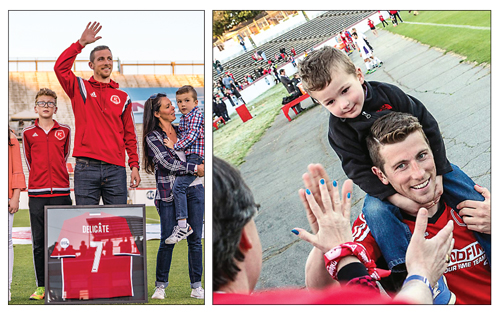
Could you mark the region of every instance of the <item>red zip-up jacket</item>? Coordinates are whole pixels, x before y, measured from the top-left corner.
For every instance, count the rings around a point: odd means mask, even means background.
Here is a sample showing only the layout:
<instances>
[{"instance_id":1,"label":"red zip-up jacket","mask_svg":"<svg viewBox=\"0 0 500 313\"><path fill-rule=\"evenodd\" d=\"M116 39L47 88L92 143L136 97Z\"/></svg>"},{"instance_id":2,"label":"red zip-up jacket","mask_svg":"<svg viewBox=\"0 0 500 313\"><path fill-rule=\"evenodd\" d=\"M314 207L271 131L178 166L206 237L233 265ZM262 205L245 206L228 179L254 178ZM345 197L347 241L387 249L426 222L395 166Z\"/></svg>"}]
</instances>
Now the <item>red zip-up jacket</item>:
<instances>
[{"instance_id":1,"label":"red zip-up jacket","mask_svg":"<svg viewBox=\"0 0 500 313\"><path fill-rule=\"evenodd\" d=\"M34 125L24 128L22 136L24 155L29 172L28 193L29 197L45 197L64 196L70 194L70 188L69 177L66 164L70 149L71 141L71 131L69 126L58 122L54 120L54 125L51 130L47 133L39 126L37 118Z\"/></svg>"},{"instance_id":2,"label":"red zip-up jacket","mask_svg":"<svg viewBox=\"0 0 500 313\"><path fill-rule=\"evenodd\" d=\"M128 163L130 168L135 167L139 168L139 157L137 139L131 101L128 95L125 91L118 89L119 84L112 80L108 83L99 83L92 77L88 80L76 76L71 70L76 57L82 51L83 47L78 41L64 51L57 60L54 69L59 82L71 100L73 110L75 118L75 142L73 152L73 157L86 157L125 167L125 150L128 155Z\"/></svg>"}]
</instances>

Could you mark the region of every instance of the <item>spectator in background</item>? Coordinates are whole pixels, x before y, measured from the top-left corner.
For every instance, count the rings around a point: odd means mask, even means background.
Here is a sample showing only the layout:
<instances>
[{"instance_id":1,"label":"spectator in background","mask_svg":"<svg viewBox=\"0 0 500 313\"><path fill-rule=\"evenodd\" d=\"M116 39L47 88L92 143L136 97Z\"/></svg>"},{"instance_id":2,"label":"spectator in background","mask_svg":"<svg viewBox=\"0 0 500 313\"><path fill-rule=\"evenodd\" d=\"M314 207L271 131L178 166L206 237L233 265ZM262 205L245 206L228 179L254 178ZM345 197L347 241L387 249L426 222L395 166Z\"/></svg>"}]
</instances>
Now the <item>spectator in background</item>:
<instances>
[{"instance_id":1,"label":"spectator in background","mask_svg":"<svg viewBox=\"0 0 500 313\"><path fill-rule=\"evenodd\" d=\"M293 46L291 49L291 54L294 56L296 56L296 52Z\"/></svg>"},{"instance_id":2,"label":"spectator in background","mask_svg":"<svg viewBox=\"0 0 500 313\"><path fill-rule=\"evenodd\" d=\"M231 88L231 85L234 81L229 74L225 74L227 75L222 79L222 82L225 88Z\"/></svg>"},{"instance_id":3,"label":"spectator in background","mask_svg":"<svg viewBox=\"0 0 500 313\"><path fill-rule=\"evenodd\" d=\"M231 87L231 93L236 97L238 101L240 101L244 104L246 104L237 88L236 88L235 84L232 84Z\"/></svg>"},{"instance_id":4,"label":"spectator in background","mask_svg":"<svg viewBox=\"0 0 500 313\"><path fill-rule=\"evenodd\" d=\"M373 21L370 20L372 19L368 19L368 24L373 34L377 37L378 37L378 33L376 29L375 25Z\"/></svg>"},{"instance_id":5,"label":"spectator in background","mask_svg":"<svg viewBox=\"0 0 500 313\"><path fill-rule=\"evenodd\" d=\"M267 59L264 51L260 50L256 53L258 53L258 55L260 55L264 61L267 61Z\"/></svg>"},{"instance_id":6,"label":"spectator in background","mask_svg":"<svg viewBox=\"0 0 500 313\"><path fill-rule=\"evenodd\" d=\"M230 88L224 88L224 92L223 92L225 97L227 97L233 107L235 106L235 104L231 96L232 96Z\"/></svg>"},{"instance_id":7,"label":"spectator in background","mask_svg":"<svg viewBox=\"0 0 500 313\"><path fill-rule=\"evenodd\" d=\"M397 10L393 10L388 12L393 16L394 16L394 17L396 21L396 23L398 23L397 20L399 17L400 22L403 23L403 21L400 16L399 13L399 11Z\"/></svg>"},{"instance_id":8,"label":"spectator in background","mask_svg":"<svg viewBox=\"0 0 500 313\"><path fill-rule=\"evenodd\" d=\"M221 74L219 73L223 72L223 68L219 60L216 59L215 62L215 67L219 70L218 73Z\"/></svg>"},{"instance_id":9,"label":"spectator in background","mask_svg":"<svg viewBox=\"0 0 500 313\"><path fill-rule=\"evenodd\" d=\"M394 16L392 12L398 12L396 11L388 11L390 15L391 20L394 28L395 27L398 25L398 23L395 16Z\"/></svg>"},{"instance_id":10,"label":"spectator in background","mask_svg":"<svg viewBox=\"0 0 500 313\"><path fill-rule=\"evenodd\" d=\"M247 51L245 44L242 38L239 42L239 43L242 47L245 52Z\"/></svg>"},{"instance_id":11,"label":"spectator in background","mask_svg":"<svg viewBox=\"0 0 500 313\"><path fill-rule=\"evenodd\" d=\"M226 122L230 120L225 102L218 96L217 95L214 99L214 112L216 112L217 116L222 117Z\"/></svg>"},{"instance_id":12,"label":"spectator in background","mask_svg":"<svg viewBox=\"0 0 500 313\"><path fill-rule=\"evenodd\" d=\"M285 70L283 69L279 70L280 76L280 80L283 85L291 96L298 97L303 94L301 92L296 85L297 81L297 79L291 80L286 74ZM301 106L301 105L300 101L298 104L293 107L300 113L304 110Z\"/></svg>"},{"instance_id":13,"label":"spectator in background","mask_svg":"<svg viewBox=\"0 0 500 313\"><path fill-rule=\"evenodd\" d=\"M385 25L388 25L387 21L385 20L383 16L380 12L381 11L378 11L379 15L379 18L382 23L384 28L385 28Z\"/></svg>"},{"instance_id":14,"label":"spectator in background","mask_svg":"<svg viewBox=\"0 0 500 313\"><path fill-rule=\"evenodd\" d=\"M356 33L358 36L359 37L363 39L366 44L370 49L373 53L374 50L370 44L368 40L366 35L363 33L361 33L357 34L356 28L352 28L352 34Z\"/></svg>"}]
</instances>

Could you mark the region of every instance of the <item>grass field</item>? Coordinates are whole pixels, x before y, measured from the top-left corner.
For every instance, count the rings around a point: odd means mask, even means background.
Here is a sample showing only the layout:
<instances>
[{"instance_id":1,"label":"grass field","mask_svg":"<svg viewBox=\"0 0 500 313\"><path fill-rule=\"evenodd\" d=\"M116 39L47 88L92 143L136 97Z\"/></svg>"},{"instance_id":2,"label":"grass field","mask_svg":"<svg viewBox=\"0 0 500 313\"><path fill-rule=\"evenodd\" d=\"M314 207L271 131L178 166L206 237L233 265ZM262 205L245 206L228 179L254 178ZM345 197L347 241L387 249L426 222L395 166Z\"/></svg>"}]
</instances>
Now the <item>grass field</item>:
<instances>
[{"instance_id":1,"label":"grass field","mask_svg":"<svg viewBox=\"0 0 500 313\"><path fill-rule=\"evenodd\" d=\"M411 22L409 23L400 23L397 27L393 27L389 20L389 26L382 28L382 24L377 25L378 29L384 29L416 40L422 43L464 56L466 61L491 64L491 11L419 11L419 15L415 16L407 11L401 11L400 14L405 22ZM426 23L424 24L409 24L412 22L419 23ZM453 25L462 27L453 27L444 25ZM467 26L479 27L481 28L471 28Z\"/></svg>"},{"instance_id":2,"label":"grass field","mask_svg":"<svg viewBox=\"0 0 500 313\"><path fill-rule=\"evenodd\" d=\"M190 297L191 292L187 260L187 241L183 240L177 244L174 250L169 279L169 285L166 290L166 298L162 300L151 299L154 290L156 261L156 255L160 241L158 240L149 240L147 243L147 272L148 294L148 304L204 304L204 300L196 299ZM32 250L31 245L25 244L16 244L14 247L14 261L13 280L11 288L12 296L12 300L8 304L44 304L44 301L37 301L29 300L29 296L35 291L36 287L35 276L33 267ZM29 227L29 217L28 210L21 210L15 214L14 227ZM159 223L159 219L155 207L146 207L146 213L147 223ZM202 286L204 286L204 275L202 278ZM202 243L204 246L204 239Z\"/></svg>"},{"instance_id":3,"label":"grass field","mask_svg":"<svg viewBox=\"0 0 500 313\"><path fill-rule=\"evenodd\" d=\"M483 27L491 27L491 15L489 11L421 11L417 17L407 11L401 11L400 14L405 22L427 23L428 25L404 23L394 28L389 20L389 25L384 28L379 23L377 28L387 30L418 41L425 44L464 56L466 61L491 64L491 58L491 30L438 26L429 24L440 24L461 25ZM264 93L257 99L248 103L251 114L256 117L243 124L240 118L235 113L230 122L213 133L213 154L237 166L241 165L254 143L258 142L280 112L282 97L288 95L281 83Z\"/></svg>"}]
</instances>

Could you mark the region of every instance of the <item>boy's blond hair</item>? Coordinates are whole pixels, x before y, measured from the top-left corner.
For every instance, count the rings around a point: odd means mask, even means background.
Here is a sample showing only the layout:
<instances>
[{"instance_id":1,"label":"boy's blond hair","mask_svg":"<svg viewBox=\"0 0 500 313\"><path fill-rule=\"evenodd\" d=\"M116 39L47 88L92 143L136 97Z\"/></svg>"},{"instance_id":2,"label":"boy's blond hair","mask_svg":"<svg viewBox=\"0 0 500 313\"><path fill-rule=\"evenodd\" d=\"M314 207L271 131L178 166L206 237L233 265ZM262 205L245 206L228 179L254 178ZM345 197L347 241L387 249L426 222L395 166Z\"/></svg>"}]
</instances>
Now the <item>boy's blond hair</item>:
<instances>
[{"instance_id":1,"label":"boy's blond hair","mask_svg":"<svg viewBox=\"0 0 500 313\"><path fill-rule=\"evenodd\" d=\"M57 97L56 93L52 90L48 88L41 88L38 92L35 97L35 103L36 103L39 97L42 96L49 96L54 98L56 105L57 103Z\"/></svg>"},{"instance_id":2,"label":"boy's blond hair","mask_svg":"<svg viewBox=\"0 0 500 313\"><path fill-rule=\"evenodd\" d=\"M325 46L322 48L312 52L302 61L298 65L298 71L301 78L303 86L307 92L324 90L330 83L333 75L335 71L344 70L348 74L356 75L356 67L346 54L338 49L329 46Z\"/></svg>"},{"instance_id":3,"label":"boy's blond hair","mask_svg":"<svg viewBox=\"0 0 500 313\"><path fill-rule=\"evenodd\" d=\"M195 101L197 100L197 93L195 89L190 85L184 85L176 91L176 96L179 95L187 93L191 93L192 96Z\"/></svg>"}]
</instances>

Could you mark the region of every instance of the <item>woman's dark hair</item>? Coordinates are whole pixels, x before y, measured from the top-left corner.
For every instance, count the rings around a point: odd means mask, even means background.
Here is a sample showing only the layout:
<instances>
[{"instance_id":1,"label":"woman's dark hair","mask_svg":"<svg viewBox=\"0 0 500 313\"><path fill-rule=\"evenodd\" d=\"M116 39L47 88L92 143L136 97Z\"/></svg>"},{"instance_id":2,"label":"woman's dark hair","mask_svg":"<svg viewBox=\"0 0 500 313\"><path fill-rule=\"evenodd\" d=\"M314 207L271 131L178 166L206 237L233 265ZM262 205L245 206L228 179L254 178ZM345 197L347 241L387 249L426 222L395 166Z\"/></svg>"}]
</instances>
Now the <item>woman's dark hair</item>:
<instances>
[{"instance_id":1,"label":"woman's dark hair","mask_svg":"<svg viewBox=\"0 0 500 313\"><path fill-rule=\"evenodd\" d=\"M152 159L148 153L148 145L146 139L147 135L152 131L157 128L159 128L159 119L153 113L158 112L161 106L161 98L166 96L162 94L156 94L156 97L151 96L144 104L143 123L143 139L142 143L143 147L143 166L146 173L150 174L154 174L154 163Z\"/></svg>"},{"instance_id":2,"label":"woman's dark hair","mask_svg":"<svg viewBox=\"0 0 500 313\"><path fill-rule=\"evenodd\" d=\"M244 261L244 256L239 247L242 230L247 223L250 222L257 211L258 205L255 204L252 192L245 183L238 170L225 161L214 156L213 161L213 257L213 290L216 291L230 282L234 280L240 270L235 261Z\"/></svg>"}]
</instances>

